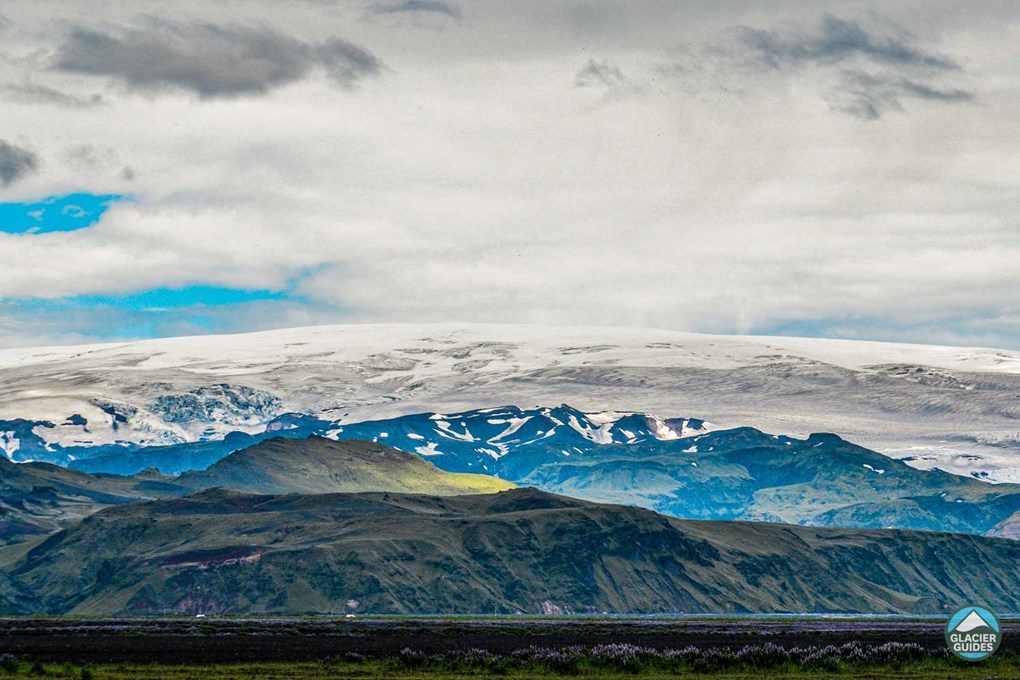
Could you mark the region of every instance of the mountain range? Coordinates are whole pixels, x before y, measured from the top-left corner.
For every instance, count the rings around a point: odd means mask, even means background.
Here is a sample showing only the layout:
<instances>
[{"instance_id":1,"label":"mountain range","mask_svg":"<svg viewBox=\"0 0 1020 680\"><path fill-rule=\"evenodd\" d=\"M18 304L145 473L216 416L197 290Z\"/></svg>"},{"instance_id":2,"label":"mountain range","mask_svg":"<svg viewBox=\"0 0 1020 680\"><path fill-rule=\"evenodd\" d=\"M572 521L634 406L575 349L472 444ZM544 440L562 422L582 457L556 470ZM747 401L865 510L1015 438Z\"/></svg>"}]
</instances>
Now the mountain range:
<instances>
[{"instance_id":1,"label":"mountain range","mask_svg":"<svg viewBox=\"0 0 1020 680\"><path fill-rule=\"evenodd\" d=\"M655 418L641 414L607 412L592 414L563 406L543 409L497 408L450 414L424 414L346 425L331 432L331 436L365 439L416 452L445 470L485 472L521 484L588 500L636 505L681 518L754 520L828 526L920 529L1016 536L1020 527L1020 484L992 484L935 470L920 470L829 434L814 434L803 439L767 434L751 428L719 430L701 420Z\"/></svg>"},{"instance_id":2,"label":"mountain range","mask_svg":"<svg viewBox=\"0 0 1020 680\"><path fill-rule=\"evenodd\" d=\"M773 523L678 519L631 506L584 501L530 488L516 489L496 476L443 471L424 458L368 441L278 437L227 456L207 469L170 477L149 469L136 476L92 475L47 464L0 462L5 483L0 489L7 546L0 549L0 614L78 614L82 615L376 613L813 612L935 613L965 601L980 601L1009 612L1018 606L1020 542L955 533L811 527ZM655 443L663 445L713 438L705 461L728 453L723 438L744 461L769 453L731 438L766 439L790 454L788 465L811 467L811 452L831 445L840 456L860 455L856 448L828 435L797 444L751 431L720 431ZM998 487L945 474L963 486ZM905 475L936 475L900 465ZM877 479L894 474L865 467ZM608 449L641 446L636 444L603 444ZM558 462L531 467L533 475Z\"/></svg>"},{"instance_id":3,"label":"mountain range","mask_svg":"<svg viewBox=\"0 0 1020 680\"><path fill-rule=\"evenodd\" d=\"M1020 542L943 533L807 528L758 523L677 520L633 507L589 503L530 489L451 497L380 493L264 496L215 489L184 497L107 508L47 538L9 566L0 606L2 612L92 615L373 613L668 613L823 612L936 613L976 600L1005 612L1020 608Z\"/></svg>"},{"instance_id":4,"label":"mountain range","mask_svg":"<svg viewBox=\"0 0 1020 680\"><path fill-rule=\"evenodd\" d=\"M114 505L176 497L220 486L251 493L270 494L386 491L446 495L496 492L512 488L512 484L491 476L443 471L414 455L369 442L351 441L340 442L314 437L303 440L276 438L226 456L206 470L193 471L177 476L164 475L152 467L132 476L88 474L45 463L13 463L0 459L0 544L16 544L64 528L101 509Z\"/></svg>"},{"instance_id":5,"label":"mountain range","mask_svg":"<svg viewBox=\"0 0 1020 680\"><path fill-rule=\"evenodd\" d=\"M186 486L192 490L221 484L241 490L265 492L318 492L318 488L306 486L315 476L288 466L304 459L315 446L304 446L300 456L278 461L276 451L286 448L285 438L299 440L313 432L342 440L363 439L414 455L452 473L473 472L590 501L638 506L679 518L749 520L825 526L922 529L1020 537L1020 484L993 484L936 470L919 470L830 434L813 434L803 438L768 434L752 428L718 429L702 420L681 418L663 419L636 413L585 413L567 406L553 408L521 409L514 407L490 408L449 414L427 413L341 425L303 416L279 417L267 431L257 435L238 433L218 442L204 441L149 448L71 461L72 468L126 474L185 471L182 479L206 479L206 483ZM282 478L305 479L300 488L251 486L240 473L224 474L220 459L234 465L241 458L269 457L264 469L277 465ZM366 486L355 488L332 486L324 490L412 490L374 482ZM243 446L242 452L227 456L230 448Z\"/></svg>"},{"instance_id":6,"label":"mountain range","mask_svg":"<svg viewBox=\"0 0 1020 680\"><path fill-rule=\"evenodd\" d=\"M449 414L427 413L341 425L303 416L280 417L262 435L235 434L219 442L200 442L138 449L71 461L74 468L99 471L90 486L129 499L143 497L155 498L218 486L259 493L308 493L382 490L444 493L439 482L425 488L400 486L401 474L382 465L375 472L359 469L356 484L344 486L338 478L343 459L336 444L312 431L346 442L362 440L404 452L409 462L427 461L448 473L476 473L474 492L497 491L509 482L593 501L634 505L681 518L767 521L822 526L919 529L1020 537L1020 485L988 483L935 470L920 470L829 434L815 434L802 439L744 428L722 430L697 419L663 419L636 413L585 413L565 405L554 408L489 408ZM61 468L29 462L18 469L46 469L51 477ZM135 484L109 473L140 474L146 478ZM78 474L66 483L81 483L89 477ZM328 460L316 457L321 452L333 457Z\"/></svg>"},{"instance_id":7,"label":"mountain range","mask_svg":"<svg viewBox=\"0 0 1020 680\"><path fill-rule=\"evenodd\" d=\"M558 612L937 612L971 600L1015 612L1019 539L1020 469L1012 452L1020 438L1009 429L1020 414L1020 354L999 351L768 338L731 338L652 331L486 327L365 326L293 330L209 339L189 338L85 347L0 350L0 613L19 614ZM862 436L857 444L827 431Z\"/></svg>"},{"instance_id":8,"label":"mountain range","mask_svg":"<svg viewBox=\"0 0 1020 680\"><path fill-rule=\"evenodd\" d=\"M709 420L725 430L744 426L802 438L813 432L831 432L919 468L980 475L992 481L1019 481L1020 353L1002 350L794 338L702 335L661 330L480 325L363 325L298 328L243 335L179 338L85 346L0 350L0 450L13 460L42 460L63 464L104 453L124 453L139 447L209 442L221 457L227 453L219 443L228 435L260 435L279 418L291 413L339 425L425 412L445 413L507 403L529 410L540 404L568 403L590 414L612 409ZM215 461L195 460L195 468Z\"/></svg>"}]
</instances>

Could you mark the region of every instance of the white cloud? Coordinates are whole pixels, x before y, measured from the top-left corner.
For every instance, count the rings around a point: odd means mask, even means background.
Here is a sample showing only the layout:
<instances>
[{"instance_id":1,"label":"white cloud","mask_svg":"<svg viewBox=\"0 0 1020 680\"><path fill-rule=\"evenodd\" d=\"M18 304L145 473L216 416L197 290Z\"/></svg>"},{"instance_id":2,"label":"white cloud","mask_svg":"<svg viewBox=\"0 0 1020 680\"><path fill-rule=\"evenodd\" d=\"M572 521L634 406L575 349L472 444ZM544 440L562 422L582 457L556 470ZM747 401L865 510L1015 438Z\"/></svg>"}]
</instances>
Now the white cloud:
<instances>
[{"instance_id":1,"label":"white cloud","mask_svg":"<svg viewBox=\"0 0 1020 680\"><path fill-rule=\"evenodd\" d=\"M657 72L684 45L704 44L730 27L749 26L790 35L793 27L816 27L825 12L871 22L863 5L778 3L773 17L756 6L658 3L523 4L478 3L438 33L404 22L365 21L363 4L302 3L300 13L253 1L242 17L223 4L181 2L167 8L120 1L89 17L74 3L40 2L9 10L10 59L0 64L0 81L57 91L78 102L100 97L105 106L70 108L11 97L0 108L0 122L41 158L38 171L5 189L0 199L25 199L76 190L135 194L134 203L116 205L92 230L24 237L1 234L0 298L51 297L195 284L277 289L295 285L305 301L289 306L286 319L463 320L631 324L739 332L818 320L850 333L857 318L869 334L933 338L950 324L973 324L973 337L1010 339L1020 286L1013 263L1020 254L1020 142L1013 131L1020 71L997 36L1009 29L980 11L938 19L898 5L885 20L910 30L917 54L951 56L967 91L980 92L979 102L958 106L913 98L900 113L867 123L829 110L833 71L781 74L687 64L682 88ZM177 23L266 26L311 46L339 34L375 54L389 69L352 92L335 88L325 73L309 70L261 96L207 102L173 90L158 97L47 69L69 25L134 26L140 13ZM629 90L626 97L606 97L602 87L576 87L578 75L589 65ZM222 315L223 328L251 327L256 316L237 311ZM69 160L83 147L102 149L87 162ZM32 319L21 316L18 337L32 339ZM37 329L39 336L79 331L85 322L63 329Z\"/></svg>"}]
</instances>

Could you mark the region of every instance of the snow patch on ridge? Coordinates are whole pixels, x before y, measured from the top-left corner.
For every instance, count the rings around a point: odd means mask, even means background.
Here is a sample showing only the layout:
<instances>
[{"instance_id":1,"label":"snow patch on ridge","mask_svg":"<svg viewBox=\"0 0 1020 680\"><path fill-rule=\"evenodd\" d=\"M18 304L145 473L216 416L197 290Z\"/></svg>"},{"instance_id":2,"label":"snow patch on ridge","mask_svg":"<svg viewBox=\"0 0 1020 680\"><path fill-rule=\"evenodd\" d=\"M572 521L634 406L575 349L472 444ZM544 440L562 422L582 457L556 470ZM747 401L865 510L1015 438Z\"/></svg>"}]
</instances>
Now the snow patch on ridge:
<instances>
[{"instance_id":1,"label":"snow patch on ridge","mask_svg":"<svg viewBox=\"0 0 1020 680\"><path fill-rule=\"evenodd\" d=\"M442 452L437 450L438 443L434 442L430 442L425 446L418 447L414 450L420 455L425 456L429 456L442 455Z\"/></svg>"},{"instance_id":2,"label":"snow patch on ridge","mask_svg":"<svg viewBox=\"0 0 1020 680\"><path fill-rule=\"evenodd\" d=\"M511 435L516 433L522 427L531 420L531 416L527 416L523 418L510 418L500 421L510 426L498 435L488 440L491 443L496 441L505 439Z\"/></svg>"},{"instance_id":3,"label":"snow patch on ridge","mask_svg":"<svg viewBox=\"0 0 1020 680\"><path fill-rule=\"evenodd\" d=\"M586 419L591 423L595 425L602 425L615 423L627 416L634 415L631 413L623 413L612 411L606 411L598 413L590 414L588 413L584 414Z\"/></svg>"},{"instance_id":4,"label":"snow patch on ridge","mask_svg":"<svg viewBox=\"0 0 1020 680\"><path fill-rule=\"evenodd\" d=\"M587 439L595 443L602 444L609 444L613 443L613 439L611 431L612 425L616 420L606 422L597 428L586 427L579 422L576 416L572 414L569 417L569 426Z\"/></svg>"},{"instance_id":5,"label":"snow patch on ridge","mask_svg":"<svg viewBox=\"0 0 1020 680\"><path fill-rule=\"evenodd\" d=\"M20 449L20 439L17 438L15 432L0 432L0 449L7 458L12 460L14 454Z\"/></svg>"},{"instance_id":6,"label":"snow patch on ridge","mask_svg":"<svg viewBox=\"0 0 1020 680\"><path fill-rule=\"evenodd\" d=\"M437 428L436 432L443 436L465 442L474 442L478 440L465 428L465 433L459 433L453 430L451 424L444 420L434 419L436 422Z\"/></svg>"},{"instance_id":7,"label":"snow patch on ridge","mask_svg":"<svg viewBox=\"0 0 1020 680\"><path fill-rule=\"evenodd\" d=\"M669 441L693 436L697 434L703 434L716 428L709 423L702 421L693 421L685 418L667 420L654 416L646 416L650 429L654 430L655 437L661 441Z\"/></svg>"}]
</instances>

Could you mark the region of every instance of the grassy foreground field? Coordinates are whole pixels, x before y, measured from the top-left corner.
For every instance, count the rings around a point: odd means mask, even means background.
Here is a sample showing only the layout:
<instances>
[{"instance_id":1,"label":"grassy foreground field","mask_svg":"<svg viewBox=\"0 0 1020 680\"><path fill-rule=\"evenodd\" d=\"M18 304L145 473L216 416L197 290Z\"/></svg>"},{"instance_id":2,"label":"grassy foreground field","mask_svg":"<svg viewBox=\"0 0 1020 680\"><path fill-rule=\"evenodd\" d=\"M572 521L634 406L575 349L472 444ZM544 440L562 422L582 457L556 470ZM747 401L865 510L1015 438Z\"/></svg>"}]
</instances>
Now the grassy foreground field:
<instances>
[{"instance_id":1,"label":"grassy foreground field","mask_svg":"<svg viewBox=\"0 0 1020 680\"><path fill-rule=\"evenodd\" d=\"M829 678L911 679L951 680L1020 679L1020 658L999 658L976 664L946 660L875 666L845 665L838 670L823 670L798 668L709 670L678 667L671 669L604 669L589 667L561 673L547 669L513 670L504 673L483 669L417 669L404 667L398 662L361 662L275 663L212 665L101 665L82 667L68 664L58 665L32 664L7 661L0 673L0 678L50 678L72 680L296 680L338 679L381 680L392 678L403 680L438 680L497 677L522 680L556 677L601 679L622 678L674 679L709 677L721 680L737 679L814 680Z\"/></svg>"},{"instance_id":2,"label":"grassy foreground field","mask_svg":"<svg viewBox=\"0 0 1020 680\"><path fill-rule=\"evenodd\" d=\"M1016 619L1005 619L1003 643L994 658L973 664L953 658L946 649L941 619L854 619L825 617L704 619L450 618L347 618L97 619L60 617L44 619L0 618L0 680L6 677L45 677L78 680L164 679L168 680L340 678L360 679L545 678L864 678L1020 680L1020 638Z\"/></svg>"}]
</instances>

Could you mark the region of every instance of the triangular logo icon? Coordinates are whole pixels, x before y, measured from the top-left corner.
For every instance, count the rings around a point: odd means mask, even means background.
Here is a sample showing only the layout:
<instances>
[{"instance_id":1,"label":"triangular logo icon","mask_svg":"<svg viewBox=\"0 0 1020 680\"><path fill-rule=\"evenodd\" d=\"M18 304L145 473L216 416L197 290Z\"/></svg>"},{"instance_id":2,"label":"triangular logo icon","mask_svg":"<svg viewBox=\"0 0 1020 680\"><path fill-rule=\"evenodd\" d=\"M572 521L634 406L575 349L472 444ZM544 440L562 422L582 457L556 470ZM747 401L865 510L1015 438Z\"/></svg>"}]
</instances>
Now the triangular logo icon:
<instances>
[{"instance_id":1,"label":"triangular logo icon","mask_svg":"<svg viewBox=\"0 0 1020 680\"><path fill-rule=\"evenodd\" d=\"M983 627L993 628L976 610L972 610L955 628L955 631L964 633Z\"/></svg>"}]
</instances>

